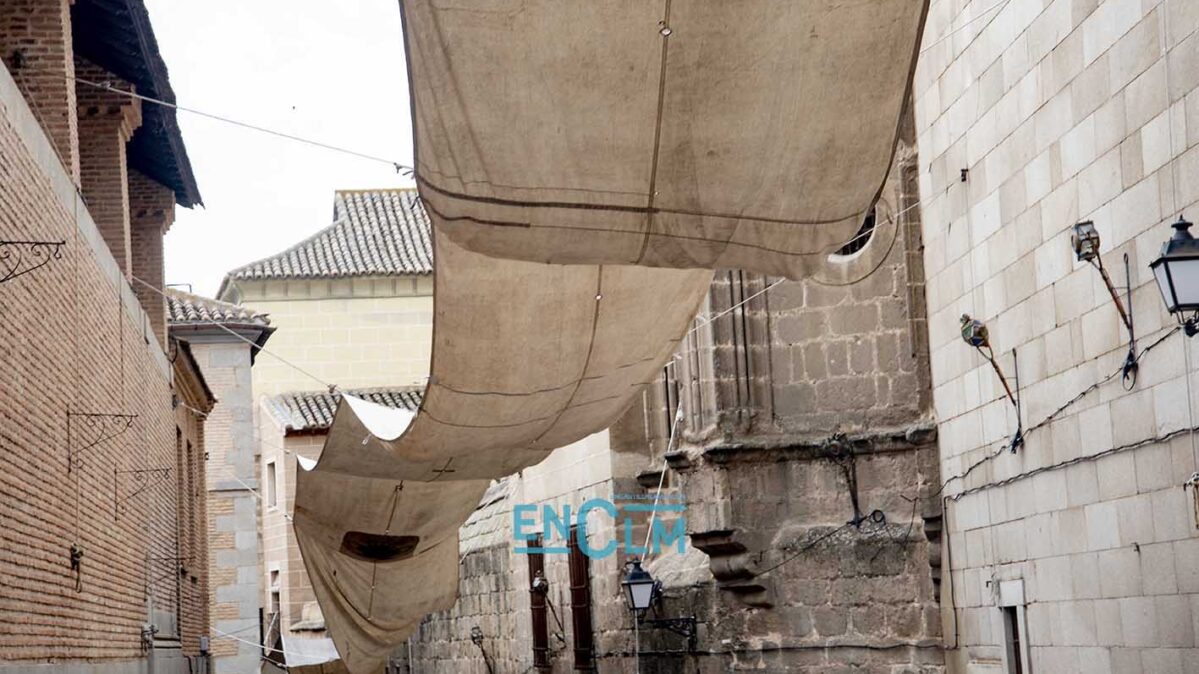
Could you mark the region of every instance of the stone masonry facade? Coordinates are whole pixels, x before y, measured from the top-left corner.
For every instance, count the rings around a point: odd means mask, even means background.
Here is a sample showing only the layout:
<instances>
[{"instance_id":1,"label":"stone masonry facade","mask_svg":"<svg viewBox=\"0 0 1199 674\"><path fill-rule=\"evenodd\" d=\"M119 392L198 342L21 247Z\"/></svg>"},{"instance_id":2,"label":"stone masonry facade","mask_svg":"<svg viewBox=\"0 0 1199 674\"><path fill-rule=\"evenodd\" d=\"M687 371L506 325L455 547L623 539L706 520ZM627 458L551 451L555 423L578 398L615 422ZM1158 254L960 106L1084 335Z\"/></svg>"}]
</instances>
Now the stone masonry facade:
<instances>
[{"instance_id":1,"label":"stone masonry facade","mask_svg":"<svg viewBox=\"0 0 1199 674\"><path fill-rule=\"evenodd\" d=\"M701 625L697 654L684 658L658 633L642 636L642 660L660 672L754 670L808 672L930 673L943 671L938 596L940 508L931 495L938 486L937 434L931 417L920 220L914 133L910 117L904 126L891 175L860 242L833 253L821 273L802 281L778 281L737 272L718 272L705 310L715 321L700 320L651 394L648 415L652 454L671 468L670 481L687 504L686 525L691 544L707 558L708 580L666 584L665 615L696 615ZM665 453L675 409L683 409L675 446ZM669 569L664 559L650 567Z\"/></svg>"},{"instance_id":2,"label":"stone masonry facade","mask_svg":"<svg viewBox=\"0 0 1199 674\"><path fill-rule=\"evenodd\" d=\"M218 401L206 423L209 451L206 476L208 491L208 527L212 625L215 634L250 635L257 636L261 603L260 549L257 490L259 485L255 455L250 346L215 328L188 335L189 342ZM254 644L227 638L214 638L211 648L215 674L234 674L255 670L262 652Z\"/></svg>"},{"instance_id":3,"label":"stone masonry facade","mask_svg":"<svg viewBox=\"0 0 1199 674\"><path fill-rule=\"evenodd\" d=\"M914 88L924 231L932 381L946 499L945 645L953 672L1015 671L1013 658L1022 657L1023 671L1098 674L1167 674L1199 671L1199 542L1190 491L1183 486L1197 468L1188 432L1193 413L1195 341L1184 338L1164 308L1148 267L1180 213L1195 219L1199 188L1199 4L1188 0L1055 0L1013 3L984 16L977 2L934 0ZM1073 224L1092 219L1102 239L1102 261L1131 309L1140 363L1135 382L1118 374L1129 350L1129 335L1097 270L1075 258L1069 236ZM958 337L958 319L965 312L985 322L1007 378L1021 391L1019 417L989 364ZM1017 426L1025 428L1023 446L1007 451ZM1013 631L1024 646L1013 654Z\"/></svg>"},{"instance_id":4,"label":"stone masonry facade","mask_svg":"<svg viewBox=\"0 0 1199 674\"><path fill-rule=\"evenodd\" d=\"M535 661L530 555L518 552L513 540L514 508L519 504L536 506L530 533L543 531L542 507L551 507L557 514L596 498L611 500L620 495L644 491L634 483L613 477L622 471L623 456L611 451L611 434L604 432L558 450L544 462L494 484L460 532L461 577L459 599L451 609L429 615L409 641L394 653L391 667L398 672L427 672L431 674L544 671L561 673L592 670L633 671L632 633L624 628L627 615L619 584L624 558L620 553L588 560L585 581L571 576L569 555L554 552L538 556L548 584L543 615L546 645L544 662ZM596 549L613 540L623 540L620 523L599 514L587 520L586 537ZM586 585L589 596L585 612L591 619L590 648L577 650L584 642L571 588ZM543 545L556 548L567 543L553 530ZM475 627L482 638L477 645L471 638ZM634 529L634 536L644 536L644 526Z\"/></svg>"}]
</instances>

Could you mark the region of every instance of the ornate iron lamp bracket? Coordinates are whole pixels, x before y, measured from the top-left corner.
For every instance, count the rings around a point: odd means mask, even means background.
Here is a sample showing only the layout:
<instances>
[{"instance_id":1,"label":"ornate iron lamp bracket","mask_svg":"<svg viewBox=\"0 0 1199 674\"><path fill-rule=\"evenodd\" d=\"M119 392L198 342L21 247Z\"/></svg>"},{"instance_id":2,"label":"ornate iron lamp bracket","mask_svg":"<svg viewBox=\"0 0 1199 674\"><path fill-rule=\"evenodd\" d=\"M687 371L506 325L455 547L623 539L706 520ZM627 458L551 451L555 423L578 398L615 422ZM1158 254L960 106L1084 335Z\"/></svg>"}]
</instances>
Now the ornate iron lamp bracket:
<instances>
[{"instance_id":1,"label":"ornate iron lamp bracket","mask_svg":"<svg viewBox=\"0 0 1199 674\"><path fill-rule=\"evenodd\" d=\"M114 519L118 519L127 509L128 502L151 487L165 482L170 473L171 468L161 468L130 470L114 470ZM121 487L121 476L132 477L132 485L122 496Z\"/></svg>"},{"instance_id":2,"label":"ornate iron lamp bracket","mask_svg":"<svg viewBox=\"0 0 1199 674\"><path fill-rule=\"evenodd\" d=\"M688 617L670 618L642 618L639 624L663 629L687 638L688 642L688 652L695 652L697 645L697 618L693 615Z\"/></svg>"},{"instance_id":3,"label":"ornate iron lamp bracket","mask_svg":"<svg viewBox=\"0 0 1199 674\"><path fill-rule=\"evenodd\" d=\"M67 411L68 473L74 468L82 467L82 454L99 445L122 434L131 428L137 417L135 414L91 413L80 413Z\"/></svg>"},{"instance_id":4,"label":"ornate iron lamp bracket","mask_svg":"<svg viewBox=\"0 0 1199 674\"><path fill-rule=\"evenodd\" d=\"M48 264L53 260L62 260L62 249L66 241L5 240L0 240L0 284L9 281L36 270Z\"/></svg>"}]
</instances>

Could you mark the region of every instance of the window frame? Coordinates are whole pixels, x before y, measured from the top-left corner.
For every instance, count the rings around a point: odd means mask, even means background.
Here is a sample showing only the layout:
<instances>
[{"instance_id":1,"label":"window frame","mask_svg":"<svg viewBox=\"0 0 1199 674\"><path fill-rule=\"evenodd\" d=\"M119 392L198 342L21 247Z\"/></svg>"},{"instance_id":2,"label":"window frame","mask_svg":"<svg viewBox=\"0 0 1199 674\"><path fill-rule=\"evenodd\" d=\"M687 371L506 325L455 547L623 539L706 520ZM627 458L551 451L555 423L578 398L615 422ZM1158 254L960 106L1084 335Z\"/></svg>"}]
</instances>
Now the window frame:
<instances>
[{"instance_id":1,"label":"window frame","mask_svg":"<svg viewBox=\"0 0 1199 674\"><path fill-rule=\"evenodd\" d=\"M999 581L996 605L1000 612L1000 616L1003 627L1003 635L1004 669L1007 674L1032 674L1026 610L1024 598L1024 584L1022 579Z\"/></svg>"},{"instance_id":2,"label":"window frame","mask_svg":"<svg viewBox=\"0 0 1199 674\"><path fill-rule=\"evenodd\" d=\"M266 474L266 483L265 488L264 501L268 509L272 510L278 508L278 464L274 459L266 462L265 470Z\"/></svg>"}]
</instances>

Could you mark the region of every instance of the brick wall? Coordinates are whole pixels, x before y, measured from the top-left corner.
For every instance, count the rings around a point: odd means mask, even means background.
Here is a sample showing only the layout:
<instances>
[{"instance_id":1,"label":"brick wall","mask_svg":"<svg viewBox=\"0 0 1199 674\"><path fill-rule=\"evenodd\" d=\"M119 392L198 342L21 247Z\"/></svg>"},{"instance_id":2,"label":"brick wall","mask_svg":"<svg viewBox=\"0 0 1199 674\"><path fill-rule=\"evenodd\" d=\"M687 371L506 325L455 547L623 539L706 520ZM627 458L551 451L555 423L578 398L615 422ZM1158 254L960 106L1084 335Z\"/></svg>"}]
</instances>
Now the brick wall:
<instances>
[{"instance_id":1,"label":"brick wall","mask_svg":"<svg viewBox=\"0 0 1199 674\"><path fill-rule=\"evenodd\" d=\"M175 495L176 547L161 556L171 561L158 561L152 567L156 574L151 586L165 590L167 597L174 597L179 617L179 636L186 653L195 654L200 650L199 637L209 635L207 492L205 469L207 454L205 425L212 402L203 388L204 379L191 352L181 354L176 342L174 372L176 398L175 421L177 432L176 460L172 478Z\"/></svg>"},{"instance_id":2,"label":"brick wall","mask_svg":"<svg viewBox=\"0 0 1199 674\"><path fill-rule=\"evenodd\" d=\"M131 272L134 277L150 284L155 288L163 288L165 283L163 246L163 238L174 220L174 193L168 188L156 182L135 170L129 170L127 179L129 203ZM160 344L166 345L166 303L162 295L134 280L133 286L140 303L150 319L152 329Z\"/></svg>"},{"instance_id":3,"label":"brick wall","mask_svg":"<svg viewBox=\"0 0 1199 674\"><path fill-rule=\"evenodd\" d=\"M262 504L263 563L262 604L270 613L271 597L270 579L272 570L278 572L280 620L279 627L284 635L291 634L290 625L302 620L305 605L317 601L302 561L291 523L286 517L294 510L295 483L298 467L296 455L312 459L318 458L325 439L324 434L285 436L273 420L269 411L259 410L261 456L259 466L263 486L261 492L264 497L268 496L267 465L274 464L277 476L275 505Z\"/></svg>"},{"instance_id":4,"label":"brick wall","mask_svg":"<svg viewBox=\"0 0 1199 674\"><path fill-rule=\"evenodd\" d=\"M72 80L75 74L75 66L71 48L72 34L70 15L71 0L6 0L0 7L0 58L13 76L50 139L52 147L68 174L79 181L79 149L77 129L75 90Z\"/></svg>"},{"instance_id":5,"label":"brick wall","mask_svg":"<svg viewBox=\"0 0 1199 674\"><path fill-rule=\"evenodd\" d=\"M105 661L144 658L140 634L147 619L146 587L155 575L147 559L177 546L176 485L168 479L139 492L126 471L176 467L175 415L172 410L170 369L160 348L149 344L145 318L86 209L71 203L75 189L8 71L0 68L0 175L0 239L63 240L62 256L41 269L0 285L0 480L0 538L0 582L6 590L0 594L0 661L88 660ZM136 414L130 429L88 449L68 473L68 450L86 443L91 429L82 418L73 420L71 439L67 434L67 412ZM85 550L78 579L69 566L69 550L73 543Z\"/></svg>"},{"instance_id":6,"label":"brick wall","mask_svg":"<svg viewBox=\"0 0 1199 674\"><path fill-rule=\"evenodd\" d=\"M134 131L141 123L141 102L114 92L80 84L75 88L78 110L80 169L80 188L88 208L115 259L128 277L132 271L132 255L129 200L129 188L126 146ZM131 92L134 87L97 66L76 58L75 70L79 77L90 81L111 82L113 86Z\"/></svg>"}]
</instances>

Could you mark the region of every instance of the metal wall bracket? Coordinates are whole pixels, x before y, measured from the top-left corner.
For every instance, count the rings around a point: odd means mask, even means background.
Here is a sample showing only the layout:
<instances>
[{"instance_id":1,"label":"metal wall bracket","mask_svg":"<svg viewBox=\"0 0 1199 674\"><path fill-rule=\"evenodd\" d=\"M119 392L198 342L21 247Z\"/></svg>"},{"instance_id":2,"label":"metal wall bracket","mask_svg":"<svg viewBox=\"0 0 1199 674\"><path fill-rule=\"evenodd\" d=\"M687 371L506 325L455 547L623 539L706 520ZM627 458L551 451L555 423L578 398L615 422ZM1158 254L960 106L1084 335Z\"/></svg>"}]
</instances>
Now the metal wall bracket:
<instances>
[{"instance_id":1,"label":"metal wall bracket","mask_svg":"<svg viewBox=\"0 0 1199 674\"><path fill-rule=\"evenodd\" d=\"M1125 252L1123 259L1125 270L1126 282L1125 289L1126 293L1127 311L1122 313L1129 338L1129 349L1124 363L1122 367L1122 381L1127 391L1132 389L1135 385L1139 368L1136 346L1136 337L1133 316L1133 306L1132 285L1129 255ZM1115 292L1114 288L1110 288L1110 279L1108 284L1118 309L1123 309Z\"/></svg>"},{"instance_id":2,"label":"metal wall bracket","mask_svg":"<svg viewBox=\"0 0 1199 674\"><path fill-rule=\"evenodd\" d=\"M62 249L66 241L0 240L0 284L9 281L34 271L54 261L62 260Z\"/></svg>"},{"instance_id":3,"label":"metal wall bracket","mask_svg":"<svg viewBox=\"0 0 1199 674\"><path fill-rule=\"evenodd\" d=\"M638 621L641 625L663 629L687 638L688 642L688 652L695 652L697 647L697 618L693 615L688 617L674 618L642 618Z\"/></svg>"},{"instance_id":4,"label":"metal wall bracket","mask_svg":"<svg viewBox=\"0 0 1199 674\"><path fill-rule=\"evenodd\" d=\"M1125 272L1125 301L1121 300L1118 289L1114 284L1109 273L1102 263L1102 257L1097 255L1088 261L1098 271L1124 325L1128 334L1128 352L1121 371L1123 385L1126 390L1130 390L1135 386L1139 366L1136 351L1136 342L1135 329L1132 312L1132 283L1129 256L1126 252L1123 256Z\"/></svg>"},{"instance_id":5,"label":"metal wall bracket","mask_svg":"<svg viewBox=\"0 0 1199 674\"><path fill-rule=\"evenodd\" d=\"M114 519L119 519L120 515L126 513L128 502L151 487L164 482L170 474L171 468L161 468L130 470L114 470L113 484L114 504ZM123 495L121 488L122 477L131 479L132 485L128 486Z\"/></svg>"},{"instance_id":6,"label":"metal wall bracket","mask_svg":"<svg viewBox=\"0 0 1199 674\"><path fill-rule=\"evenodd\" d=\"M122 434L131 428L137 417L136 414L97 413L82 413L67 411L68 473L74 468L80 468L82 464L82 454L99 445Z\"/></svg>"},{"instance_id":7,"label":"metal wall bracket","mask_svg":"<svg viewBox=\"0 0 1199 674\"><path fill-rule=\"evenodd\" d=\"M1012 350L1013 368L1013 378L1015 387L1013 401L1017 416L1017 427L1015 433L1013 434L1009 448L1011 453L1016 453L1024 444L1023 422L1021 398L1021 389L1019 375L1018 358L1017 351L1014 347Z\"/></svg>"}]
</instances>

